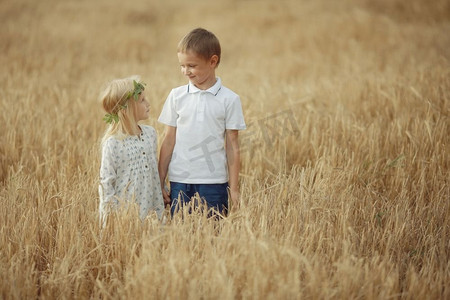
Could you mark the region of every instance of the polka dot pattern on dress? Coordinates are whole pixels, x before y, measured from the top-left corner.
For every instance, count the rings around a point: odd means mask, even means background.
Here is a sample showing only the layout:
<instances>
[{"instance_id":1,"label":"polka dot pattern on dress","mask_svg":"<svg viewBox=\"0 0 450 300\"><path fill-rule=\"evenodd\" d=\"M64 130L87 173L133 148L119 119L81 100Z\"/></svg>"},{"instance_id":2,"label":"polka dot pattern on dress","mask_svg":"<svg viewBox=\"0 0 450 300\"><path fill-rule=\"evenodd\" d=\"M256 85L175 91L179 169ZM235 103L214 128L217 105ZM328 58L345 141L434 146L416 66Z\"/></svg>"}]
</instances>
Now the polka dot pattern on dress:
<instances>
[{"instance_id":1,"label":"polka dot pattern on dress","mask_svg":"<svg viewBox=\"0 0 450 300\"><path fill-rule=\"evenodd\" d=\"M161 219L164 208L163 199L160 187L160 183L157 160L157 136L154 128L146 125L140 125L142 132L139 136L129 136L122 140L112 137L107 140L103 146L102 151L102 158L100 172L100 214L105 213L106 206L112 204L118 204L117 198L127 200L134 199L139 205L139 212L141 219L145 218L150 211L155 211Z\"/></svg>"}]
</instances>

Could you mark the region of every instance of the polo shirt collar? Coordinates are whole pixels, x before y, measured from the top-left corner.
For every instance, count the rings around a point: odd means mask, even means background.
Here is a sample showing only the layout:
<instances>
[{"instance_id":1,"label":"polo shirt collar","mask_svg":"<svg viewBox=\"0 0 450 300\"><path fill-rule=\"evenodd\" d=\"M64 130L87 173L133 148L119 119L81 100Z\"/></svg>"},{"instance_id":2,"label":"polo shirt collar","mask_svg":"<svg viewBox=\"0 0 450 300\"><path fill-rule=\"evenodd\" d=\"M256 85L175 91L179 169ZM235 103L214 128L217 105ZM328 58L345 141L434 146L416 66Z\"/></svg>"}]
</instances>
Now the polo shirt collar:
<instances>
[{"instance_id":1,"label":"polo shirt collar","mask_svg":"<svg viewBox=\"0 0 450 300\"><path fill-rule=\"evenodd\" d=\"M216 77L216 82L213 86L206 90L204 91L207 92L208 92L216 96L219 91L221 88L222 87L221 80L219 77ZM190 82L189 81L188 88L188 93L196 93L202 91L202 90L198 88L193 84Z\"/></svg>"}]
</instances>

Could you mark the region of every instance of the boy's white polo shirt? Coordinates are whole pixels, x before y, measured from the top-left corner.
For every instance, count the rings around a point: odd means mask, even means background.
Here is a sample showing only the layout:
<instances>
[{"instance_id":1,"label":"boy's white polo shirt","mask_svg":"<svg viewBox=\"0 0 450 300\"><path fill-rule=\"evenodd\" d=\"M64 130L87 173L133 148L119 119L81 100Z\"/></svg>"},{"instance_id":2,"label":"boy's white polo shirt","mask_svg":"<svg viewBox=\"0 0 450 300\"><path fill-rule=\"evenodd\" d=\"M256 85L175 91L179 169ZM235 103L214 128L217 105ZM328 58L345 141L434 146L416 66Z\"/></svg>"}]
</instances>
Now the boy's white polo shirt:
<instances>
[{"instance_id":1,"label":"boy's white polo shirt","mask_svg":"<svg viewBox=\"0 0 450 300\"><path fill-rule=\"evenodd\" d=\"M170 181L192 184L201 184L224 183L228 181L228 172L225 145L225 129L242 130L246 128L239 96L235 93L221 84L221 79L217 78L216 84L207 90L200 90L191 83L173 89L168 96L158 120L162 123L176 128L176 141L169 167L168 175Z\"/></svg>"}]
</instances>

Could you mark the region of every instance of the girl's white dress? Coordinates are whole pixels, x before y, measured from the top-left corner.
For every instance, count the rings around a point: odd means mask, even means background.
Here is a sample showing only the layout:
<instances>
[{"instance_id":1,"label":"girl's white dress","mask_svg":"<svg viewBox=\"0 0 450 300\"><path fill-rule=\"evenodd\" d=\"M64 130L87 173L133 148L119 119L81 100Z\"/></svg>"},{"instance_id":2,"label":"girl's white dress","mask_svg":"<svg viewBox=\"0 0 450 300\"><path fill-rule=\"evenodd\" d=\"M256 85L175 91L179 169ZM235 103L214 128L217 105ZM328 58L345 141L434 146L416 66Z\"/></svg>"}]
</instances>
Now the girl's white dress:
<instances>
[{"instance_id":1,"label":"girl's white dress","mask_svg":"<svg viewBox=\"0 0 450 300\"><path fill-rule=\"evenodd\" d=\"M100 215L103 219L110 210L118 207L120 202L135 201L139 206L139 214L142 219L146 217L150 211L155 211L161 220L164 209L163 199L160 184L157 162L157 136L154 128L146 125L140 125L142 132L139 136L129 136L122 140L117 139L113 136L107 139L102 148L102 157L100 171L100 183L99 187L100 205Z\"/></svg>"}]
</instances>

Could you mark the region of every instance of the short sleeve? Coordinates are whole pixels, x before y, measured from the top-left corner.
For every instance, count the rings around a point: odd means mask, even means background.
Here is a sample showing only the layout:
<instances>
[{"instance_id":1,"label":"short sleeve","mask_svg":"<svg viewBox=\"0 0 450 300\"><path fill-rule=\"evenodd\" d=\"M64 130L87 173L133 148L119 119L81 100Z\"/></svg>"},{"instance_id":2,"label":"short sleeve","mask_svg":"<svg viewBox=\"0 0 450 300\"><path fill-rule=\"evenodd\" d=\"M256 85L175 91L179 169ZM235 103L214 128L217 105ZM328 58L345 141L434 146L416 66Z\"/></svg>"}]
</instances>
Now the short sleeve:
<instances>
[{"instance_id":1,"label":"short sleeve","mask_svg":"<svg viewBox=\"0 0 450 300\"><path fill-rule=\"evenodd\" d=\"M162 110L160 115L158 119L159 122L170 126L176 127L177 125L178 113L177 115L175 104L174 90L172 90L169 94L165 102Z\"/></svg>"},{"instance_id":2,"label":"short sleeve","mask_svg":"<svg viewBox=\"0 0 450 300\"><path fill-rule=\"evenodd\" d=\"M246 129L246 125L244 119L243 112L241 104L240 97L236 95L237 96L232 98L227 101L226 108L226 122L225 126L227 130L242 130Z\"/></svg>"}]
</instances>

